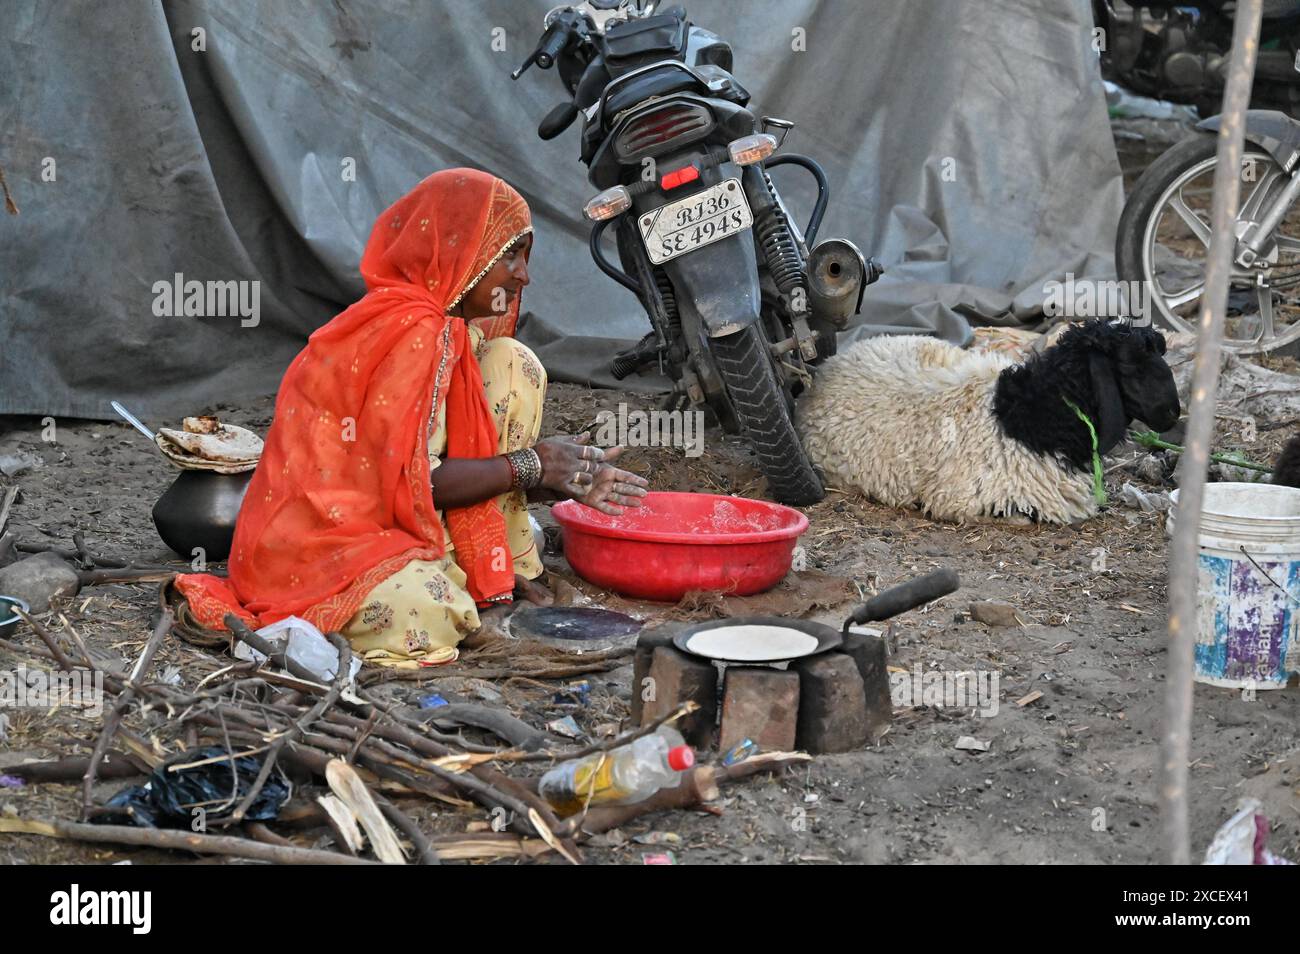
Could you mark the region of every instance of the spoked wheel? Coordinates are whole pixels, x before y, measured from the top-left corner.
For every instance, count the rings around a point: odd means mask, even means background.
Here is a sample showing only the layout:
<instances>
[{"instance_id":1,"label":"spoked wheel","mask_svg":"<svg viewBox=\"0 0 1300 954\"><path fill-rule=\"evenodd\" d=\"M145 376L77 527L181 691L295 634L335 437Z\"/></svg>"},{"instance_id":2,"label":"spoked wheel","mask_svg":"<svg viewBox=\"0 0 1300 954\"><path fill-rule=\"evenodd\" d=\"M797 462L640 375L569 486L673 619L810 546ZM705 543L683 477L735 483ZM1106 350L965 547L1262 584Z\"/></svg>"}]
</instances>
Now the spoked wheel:
<instances>
[{"instance_id":1,"label":"spoked wheel","mask_svg":"<svg viewBox=\"0 0 1300 954\"><path fill-rule=\"evenodd\" d=\"M1201 136L1174 146L1151 165L1138 181L1121 215L1116 248L1117 270L1122 281L1139 282L1155 322L1176 331L1196 334L1207 265L1217 139L1212 136ZM1242 353L1279 352L1291 355L1300 352L1300 205L1298 201L1284 215L1255 263L1248 268L1233 261L1224 347ZM1242 168L1241 198L1236 230L1238 239L1252 230L1273 206L1289 180L1274 158L1248 142Z\"/></svg>"}]
</instances>

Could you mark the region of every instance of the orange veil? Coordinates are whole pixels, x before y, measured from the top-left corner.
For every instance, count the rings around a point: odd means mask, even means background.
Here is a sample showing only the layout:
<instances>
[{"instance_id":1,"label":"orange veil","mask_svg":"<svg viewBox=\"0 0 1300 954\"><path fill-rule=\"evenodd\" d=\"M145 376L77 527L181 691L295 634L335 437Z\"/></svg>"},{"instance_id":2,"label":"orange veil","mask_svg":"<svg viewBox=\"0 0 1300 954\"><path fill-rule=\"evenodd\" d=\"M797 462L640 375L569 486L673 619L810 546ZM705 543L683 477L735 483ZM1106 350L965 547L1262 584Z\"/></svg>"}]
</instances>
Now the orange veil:
<instances>
[{"instance_id":1,"label":"orange veil","mask_svg":"<svg viewBox=\"0 0 1300 954\"><path fill-rule=\"evenodd\" d=\"M497 454L497 436L464 319L446 314L520 236L532 230L524 198L502 180L481 171L463 168L435 172L381 215L372 230L360 265L368 294L315 332L284 374L263 455L247 491L236 526L227 580L205 574L182 575L175 581L199 624L220 629L225 612L235 612L255 627L297 614L324 631L342 628L374 586L411 560L434 560L444 554L444 534L432 497L427 447L430 420L444 401L447 408L448 457L473 458ZM457 561L477 602L511 598L513 566L503 519L493 500L445 512ZM513 335L518 317L518 295L505 316L482 321L485 336Z\"/></svg>"}]
</instances>

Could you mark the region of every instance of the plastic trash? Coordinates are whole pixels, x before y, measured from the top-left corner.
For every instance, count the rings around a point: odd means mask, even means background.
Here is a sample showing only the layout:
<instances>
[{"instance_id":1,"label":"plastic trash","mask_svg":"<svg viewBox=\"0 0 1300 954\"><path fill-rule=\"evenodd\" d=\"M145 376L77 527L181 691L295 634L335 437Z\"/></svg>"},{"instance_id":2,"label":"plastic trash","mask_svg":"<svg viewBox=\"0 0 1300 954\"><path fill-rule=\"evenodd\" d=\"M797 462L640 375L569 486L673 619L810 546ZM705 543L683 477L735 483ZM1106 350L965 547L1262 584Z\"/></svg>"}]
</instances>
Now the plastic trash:
<instances>
[{"instance_id":1,"label":"plastic trash","mask_svg":"<svg viewBox=\"0 0 1300 954\"><path fill-rule=\"evenodd\" d=\"M1271 853L1266 846L1270 831L1270 824L1267 818L1259 812L1262 803L1252 798L1245 798L1238 803L1238 811L1219 829L1206 852L1204 865L1293 865L1296 863Z\"/></svg>"},{"instance_id":2,"label":"plastic trash","mask_svg":"<svg viewBox=\"0 0 1300 954\"><path fill-rule=\"evenodd\" d=\"M433 709L449 705L448 700L438 693L432 693L418 698L418 704L421 709Z\"/></svg>"},{"instance_id":3,"label":"plastic trash","mask_svg":"<svg viewBox=\"0 0 1300 954\"><path fill-rule=\"evenodd\" d=\"M1140 118L1162 120L1176 120L1188 123L1197 122L1200 117L1192 107L1134 94L1109 81L1104 81L1105 94L1111 116L1123 118Z\"/></svg>"},{"instance_id":4,"label":"plastic trash","mask_svg":"<svg viewBox=\"0 0 1300 954\"><path fill-rule=\"evenodd\" d=\"M259 629L257 633L278 649L283 649L287 658L311 673L321 682L329 683L334 680L337 670L338 651L312 623L295 616L290 616ZM266 660L264 655L239 641L233 653L237 658L259 662ZM350 675L354 680L363 662L358 655L353 655Z\"/></svg>"},{"instance_id":5,"label":"plastic trash","mask_svg":"<svg viewBox=\"0 0 1300 954\"><path fill-rule=\"evenodd\" d=\"M546 726L552 733L573 739L580 739L583 734L581 728L573 717L569 715L546 723Z\"/></svg>"},{"instance_id":6,"label":"plastic trash","mask_svg":"<svg viewBox=\"0 0 1300 954\"><path fill-rule=\"evenodd\" d=\"M589 804L630 804L642 801L661 789L678 786L683 772L694 766L694 753L677 730L665 725L655 732L605 753L599 753L562 763L546 773L539 782L539 792L560 815L574 814Z\"/></svg>"},{"instance_id":7,"label":"plastic trash","mask_svg":"<svg viewBox=\"0 0 1300 954\"><path fill-rule=\"evenodd\" d=\"M529 523L533 534L538 555L547 551L545 533L543 528L531 513L528 516Z\"/></svg>"},{"instance_id":8,"label":"plastic trash","mask_svg":"<svg viewBox=\"0 0 1300 954\"><path fill-rule=\"evenodd\" d=\"M1120 501L1126 506L1146 512L1160 512L1167 511L1171 505L1169 494L1161 492L1150 492L1144 491L1130 482L1125 482L1120 493Z\"/></svg>"},{"instance_id":9,"label":"plastic trash","mask_svg":"<svg viewBox=\"0 0 1300 954\"><path fill-rule=\"evenodd\" d=\"M757 747L753 739L746 738L725 752L720 763L726 768L743 761L756 751Z\"/></svg>"},{"instance_id":10,"label":"plastic trash","mask_svg":"<svg viewBox=\"0 0 1300 954\"><path fill-rule=\"evenodd\" d=\"M107 811L95 817L98 823L127 824L150 828L181 828L200 831L233 813L255 782L262 764L261 758L250 756L236 757L234 775L225 749L219 746L208 746L184 753L155 768L145 783L120 790L105 803ZM244 816L247 821L273 820L290 795L289 785L279 772L273 772ZM174 771L168 766L203 763ZM194 827L200 818L203 826Z\"/></svg>"},{"instance_id":11,"label":"plastic trash","mask_svg":"<svg viewBox=\"0 0 1300 954\"><path fill-rule=\"evenodd\" d=\"M571 705L586 706L589 702L590 684L589 680L580 680L566 684L559 692L554 695L553 700L557 705Z\"/></svg>"}]
</instances>

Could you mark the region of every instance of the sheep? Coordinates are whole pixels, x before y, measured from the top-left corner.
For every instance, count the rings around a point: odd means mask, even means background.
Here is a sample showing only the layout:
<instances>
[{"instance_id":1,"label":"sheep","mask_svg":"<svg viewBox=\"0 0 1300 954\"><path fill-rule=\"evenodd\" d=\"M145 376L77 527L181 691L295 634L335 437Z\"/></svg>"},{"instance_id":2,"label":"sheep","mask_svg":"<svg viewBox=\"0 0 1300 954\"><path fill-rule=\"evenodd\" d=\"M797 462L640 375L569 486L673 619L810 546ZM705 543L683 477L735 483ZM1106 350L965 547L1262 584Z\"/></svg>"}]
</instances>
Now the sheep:
<instances>
[{"instance_id":1,"label":"sheep","mask_svg":"<svg viewBox=\"0 0 1300 954\"><path fill-rule=\"evenodd\" d=\"M1275 463L1271 482L1274 484L1300 488L1300 433L1292 436L1284 447Z\"/></svg>"},{"instance_id":2,"label":"sheep","mask_svg":"<svg viewBox=\"0 0 1300 954\"><path fill-rule=\"evenodd\" d=\"M1097 513L1093 462L1121 441L1131 420L1140 419L1160 432L1170 429L1180 417L1180 404L1173 376L1164 359L1165 338L1156 331L1127 322L1095 319L1067 328L1054 345L1020 363L1000 354L970 352L935 338L887 335L858 342L824 363L798 408L801 434L811 460L832 486L855 489L885 505L920 509L931 518L959 523L1000 517L1022 522L1076 523Z\"/></svg>"}]
</instances>

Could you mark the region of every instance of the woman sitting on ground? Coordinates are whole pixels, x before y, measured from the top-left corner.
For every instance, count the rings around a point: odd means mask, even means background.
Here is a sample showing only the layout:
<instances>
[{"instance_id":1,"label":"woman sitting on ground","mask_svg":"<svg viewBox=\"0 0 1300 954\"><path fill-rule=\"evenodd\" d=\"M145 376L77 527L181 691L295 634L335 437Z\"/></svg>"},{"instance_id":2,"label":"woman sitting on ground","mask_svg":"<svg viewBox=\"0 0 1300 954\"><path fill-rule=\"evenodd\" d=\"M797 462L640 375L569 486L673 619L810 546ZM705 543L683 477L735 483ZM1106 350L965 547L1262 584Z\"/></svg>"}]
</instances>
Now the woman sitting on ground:
<instances>
[{"instance_id":1,"label":"woman sitting on ground","mask_svg":"<svg viewBox=\"0 0 1300 954\"><path fill-rule=\"evenodd\" d=\"M504 181L480 171L456 168L431 175L378 218L360 264L368 294L315 333L284 374L265 448L238 518L226 580L209 575L181 575L176 583L197 622L221 630L225 613L234 612L255 628L293 614L344 636L367 661L406 667L452 661L461 638L480 627L479 609L521 597L543 602L547 593L534 581L544 572L525 507L528 500L573 498L612 515L639 504L648 482L609 464L618 454L563 436L538 441L547 375L537 357L514 337L532 240L530 213L524 199Z\"/></svg>"}]
</instances>

